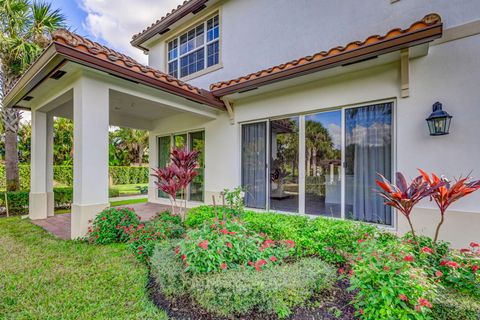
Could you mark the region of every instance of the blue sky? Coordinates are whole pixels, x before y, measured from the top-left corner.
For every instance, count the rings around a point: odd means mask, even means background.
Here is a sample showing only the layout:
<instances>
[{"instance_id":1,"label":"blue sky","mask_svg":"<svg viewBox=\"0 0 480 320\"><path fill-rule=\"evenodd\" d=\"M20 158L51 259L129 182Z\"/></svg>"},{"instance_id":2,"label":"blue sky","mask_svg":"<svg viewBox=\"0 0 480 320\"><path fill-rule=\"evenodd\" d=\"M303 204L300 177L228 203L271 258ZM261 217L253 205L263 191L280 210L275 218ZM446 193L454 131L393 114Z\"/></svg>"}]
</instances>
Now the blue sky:
<instances>
[{"instance_id":1,"label":"blue sky","mask_svg":"<svg viewBox=\"0 0 480 320\"><path fill-rule=\"evenodd\" d=\"M69 0L45 0L51 2L54 8L59 8L66 17L69 28L80 35L103 44L130 56L142 63L147 63L147 57L139 50L132 47L129 43L133 34L138 33L184 1L182 0Z\"/></svg>"},{"instance_id":2,"label":"blue sky","mask_svg":"<svg viewBox=\"0 0 480 320\"><path fill-rule=\"evenodd\" d=\"M83 20L84 22L87 16L87 12L82 9L76 0L51 0L52 6L55 8L59 8L66 17L67 19L67 23L71 28L71 30L82 35L88 35L88 31L84 29L83 24Z\"/></svg>"}]
</instances>

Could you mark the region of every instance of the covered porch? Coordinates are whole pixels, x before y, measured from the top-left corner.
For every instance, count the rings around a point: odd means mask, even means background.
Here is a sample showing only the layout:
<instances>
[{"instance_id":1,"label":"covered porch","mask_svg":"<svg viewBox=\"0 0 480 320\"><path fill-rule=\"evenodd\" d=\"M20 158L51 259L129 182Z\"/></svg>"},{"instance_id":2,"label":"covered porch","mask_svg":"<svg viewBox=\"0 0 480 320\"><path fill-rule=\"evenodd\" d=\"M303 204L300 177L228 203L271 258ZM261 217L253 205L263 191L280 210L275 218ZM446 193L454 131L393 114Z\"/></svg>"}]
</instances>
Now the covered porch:
<instances>
[{"instance_id":1,"label":"covered porch","mask_svg":"<svg viewBox=\"0 0 480 320\"><path fill-rule=\"evenodd\" d=\"M146 130L151 130L159 120L186 113L207 120L212 120L225 111L223 103L208 92L184 83L154 69L141 65L132 59L67 31L61 30L54 35L52 43L18 82L8 92L5 99L6 106L30 110L32 121L31 179L29 215L30 220L44 220L54 215L53 170L53 117L64 117L74 121L74 162L73 201L70 220L67 216L61 218L63 224L70 223L70 231L69 238L73 239L84 236L88 229L89 221L100 211L109 206L108 195L108 153L109 126L120 126Z\"/></svg>"}]
</instances>

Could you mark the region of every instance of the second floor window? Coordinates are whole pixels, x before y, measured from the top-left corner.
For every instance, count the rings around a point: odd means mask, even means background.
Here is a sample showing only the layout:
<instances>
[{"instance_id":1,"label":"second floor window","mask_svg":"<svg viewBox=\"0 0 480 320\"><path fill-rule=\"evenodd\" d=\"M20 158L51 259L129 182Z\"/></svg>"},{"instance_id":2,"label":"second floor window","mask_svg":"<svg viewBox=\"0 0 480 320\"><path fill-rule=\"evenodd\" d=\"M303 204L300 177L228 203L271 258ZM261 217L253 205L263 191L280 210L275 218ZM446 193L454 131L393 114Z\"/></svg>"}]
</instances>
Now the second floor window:
<instances>
[{"instance_id":1,"label":"second floor window","mask_svg":"<svg viewBox=\"0 0 480 320\"><path fill-rule=\"evenodd\" d=\"M219 63L219 19L218 15L210 19L182 34L168 43L168 74L174 77L181 78L215 65Z\"/></svg>"}]
</instances>

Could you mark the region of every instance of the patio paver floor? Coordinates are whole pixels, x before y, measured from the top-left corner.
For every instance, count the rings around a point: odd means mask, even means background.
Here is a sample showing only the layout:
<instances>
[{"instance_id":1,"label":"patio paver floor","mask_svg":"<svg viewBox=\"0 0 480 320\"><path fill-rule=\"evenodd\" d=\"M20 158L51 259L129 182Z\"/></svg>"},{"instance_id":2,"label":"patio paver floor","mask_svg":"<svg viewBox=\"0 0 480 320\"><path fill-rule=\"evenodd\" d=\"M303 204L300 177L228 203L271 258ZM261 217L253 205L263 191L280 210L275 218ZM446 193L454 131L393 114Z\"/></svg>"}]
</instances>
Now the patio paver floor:
<instances>
[{"instance_id":1,"label":"patio paver floor","mask_svg":"<svg viewBox=\"0 0 480 320\"><path fill-rule=\"evenodd\" d=\"M62 239L66 240L70 239L71 221L71 213L66 213L64 214L57 214L53 216L46 219L36 220L30 221L34 224L41 227L47 231ZM122 206L118 207L126 207L134 209L136 213L140 216L142 221L147 221L153 218L157 213L165 211L170 209L171 206L154 203L137 203L139 204L134 204Z\"/></svg>"}]
</instances>

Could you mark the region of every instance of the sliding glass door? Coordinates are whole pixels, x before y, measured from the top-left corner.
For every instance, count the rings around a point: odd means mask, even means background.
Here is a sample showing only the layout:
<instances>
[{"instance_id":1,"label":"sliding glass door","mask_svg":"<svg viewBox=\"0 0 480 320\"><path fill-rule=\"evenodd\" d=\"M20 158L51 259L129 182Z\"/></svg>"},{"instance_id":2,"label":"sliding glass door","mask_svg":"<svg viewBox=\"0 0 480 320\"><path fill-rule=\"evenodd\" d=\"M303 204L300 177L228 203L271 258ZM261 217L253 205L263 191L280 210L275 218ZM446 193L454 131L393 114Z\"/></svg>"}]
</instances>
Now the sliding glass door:
<instances>
[{"instance_id":1,"label":"sliding glass door","mask_svg":"<svg viewBox=\"0 0 480 320\"><path fill-rule=\"evenodd\" d=\"M388 225L393 224L392 211L374 191L376 179L379 173L390 179L393 171L393 102L344 108L337 110L246 124L242 125L242 185L246 192L245 203L247 207L350 219Z\"/></svg>"},{"instance_id":2,"label":"sliding glass door","mask_svg":"<svg viewBox=\"0 0 480 320\"><path fill-rule=\"evenodd\" d=\"M197 201L201 202L204 201L204 191L205 169L205 135L204 131L193 132L163 136L158 138L158 168L164 168L170 163L170 154L172 147L179 148L185 148L190 151L195 150L200 152L198 174L191 183L187 191L188 199L190 201ZM168 198L167 194L160 190L159 189L158 196L162 198ZM182 194L178 194L179 198Z\"/></svg>"},{"instance_id":3,"label":"sliding glass door","mask_svg":"<svg viewBox=\"0 0 480 320\"><path fill-rule=\"evenodd\" d=\"M310 214L327 216L340 218L342 209L341 204L342 176L341 155L342 144L341 137L342 125L341 127L342 115L342 110L327 112L323 112L305 116L305 213Z\"/></svg>"},{"instance_id":4,"label":"sliding glass door","mask_svg":"<svg viewBox=\"0 0 480 320\"><path fill-rule=\"evenodd\" d=\"M242 166L241 177L242 183L245 193L245 205L251 208L266 209L267 189L267 185L266 181L267 175L267 122L250 123L242 125L242 145L241 158Z\"/></svg>"},{"instance_id":5,"label":"sliding glass door","mask_svg":"<svg viewBox=\"0 0 480 320\"><path fill-rule=\"evenodd\" d=\"M291 212L298 212L299 208L299 155L298 151L299 147L299 117L290 117L292 118L278 119L270 121L270 191L269 195L270 201L269 209L273 210Z\"/></svg>"},{"instance_id":6,"label":"sliding glass door","mask_svg":"<svg viewBox=\"0 0 480 320\"><path fill-rule=\"evenodd\" d=\"M375 181L380 173L390 180L392 172L392 102L355 108L345 109L345 218L388 225L392 225L392 211L390 207L384 205L384 201L377 193L372 191L376 187Z\"/></svg>"}]
</instances>

